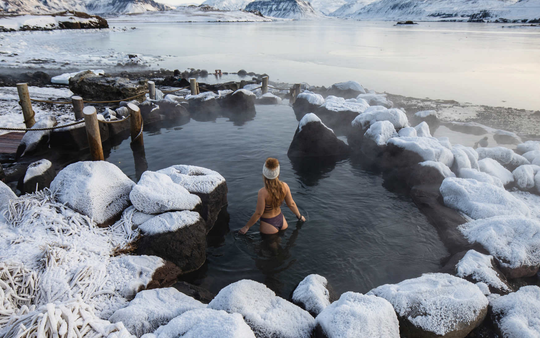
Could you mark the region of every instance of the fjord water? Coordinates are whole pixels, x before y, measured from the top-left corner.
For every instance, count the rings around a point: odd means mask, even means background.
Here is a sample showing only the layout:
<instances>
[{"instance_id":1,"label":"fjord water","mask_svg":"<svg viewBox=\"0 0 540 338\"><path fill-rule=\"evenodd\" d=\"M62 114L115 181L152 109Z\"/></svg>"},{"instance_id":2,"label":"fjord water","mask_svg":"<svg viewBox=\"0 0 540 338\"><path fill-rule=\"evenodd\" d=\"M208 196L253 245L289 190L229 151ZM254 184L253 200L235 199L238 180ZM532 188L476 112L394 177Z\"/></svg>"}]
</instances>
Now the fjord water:
<instances>
[{"instance_id":1,"label":"fjord water","mask_svg":"<svg viewBox=\"0 0 540 338\"><path fill-rule=\"evenodd\" d=\"M297 125L293 109L286 105L274 106L256 106L257 114L253 120L245 123L234 123L225 118L219 118L214 122L199 122L192 120L185 125L144 132L146 158L149 170L157 170L176 164L188 164L206 167L218 171L226 178L229 190L228 197L229 229L222 226L210 233L207 263L198 271L188 276L187 280L205 287L214 292L235 281L246 278L264 283L281 296L288 297L298 283L308 274L317 273L326 276L337 292L353 291L366 292L376 286L418 276L425 272L434 272L440 268L440 260L448 255L435 230L406 194L386 190L381 174L370 170L362 164L361 158L343 160L337 163L318 160L291 161L286 154ZM295 216L284 205L283 210L290 227L278 240L263 240L259 234L257 224L243 237L236 232L248 221L255 209L258 190L262 187L262 167L266 157L277 157L281 163L281 179L289 184L295 200L308 222L297 225ZM117 165L132 178L136 177L133 157L128 139L113 150L107 160Z\"/></svg>"},{"instance_id":2,"label":"fjord water","mask_svg":"<svg viewBox=\"0 0 540 338\"><path fill-rule=\"evenodd\" d=\"M178 24L140 23L134 15L131 23L110 21L112 26L138 27L124 32L111 32L108 36L88 42L102 49L112 49L126 52L168 56L159 63L159 67L182 70L188 67L212 70L235 71L241 69L270 75L272 80L293 83L306 82L312 85L330 85L336 82L354 80L371 89L413 97L437 99L450 99L462 102L536 110L540 108L540 99L538 81L540 77L540 28L505 24L455 23L422 23L410 26L395 26L393 22L365 22L324 19L313 21L283 21L268 23L210 23Z\"/></svg>"}]
</instances>

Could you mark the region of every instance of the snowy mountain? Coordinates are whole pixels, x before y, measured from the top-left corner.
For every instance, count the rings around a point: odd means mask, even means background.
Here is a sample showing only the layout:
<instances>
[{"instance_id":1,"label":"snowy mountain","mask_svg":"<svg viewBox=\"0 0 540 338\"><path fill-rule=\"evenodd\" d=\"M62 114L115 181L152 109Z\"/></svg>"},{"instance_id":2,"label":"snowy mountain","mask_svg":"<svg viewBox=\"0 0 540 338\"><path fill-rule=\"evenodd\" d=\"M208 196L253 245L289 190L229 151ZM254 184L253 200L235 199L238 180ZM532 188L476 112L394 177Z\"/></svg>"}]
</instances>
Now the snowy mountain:
<instances>
[{"instance_id":1,"label":"snowy mountain","mask_svg":"<svg viewBox=\"0 0 540 338\"><path fill-rule=\"evenodd\" d=\"M310 3L302 0L257 0L248 4L245 8L246 11L257 11L261 13L265 16L280 18L296 19L321 16L321 14L314 10Z\"/></svg>"},{"instance_id":2,"label":"snowy mountain","mask_svg":"<svg viewBox=\"0 0 540 338\"><path fill-rule=\"evenodd\" d=\"M148 11L161 11L171 9L167 6L156 2L152 0L0 0L0 9L7 13L28 14L42 14L53 13L68 10L84 12L93 14L108 15L130 13L138 13Z\"/></svg>"},{"instance_id":3,"label":"snowy mountain","mask_svg":"<svg viewBox=\"0 0 540 338\"><path fill-rule=\"evenodd\" d=\"M526 19L530 22L540 23L540 0L521 0L516 3L505 8L499 15L499 19L516 20L522 20Z\"/></svg>"},{"instance_id":4,"label":"snowy mountain","mask_svg":"<svg viewBox=\"0 0 540 338\"><path fill-rule=\"evenodd\" d=\"M221 10L241 10L245 8L249 3L253 1L254 0L207 0L202 4L204 5L208 5Z\"/></svg>"},{"instance_id":5,"label":"snowy mountain","mask_svg":"<svg viewBox=\"0 0 540 338\"><path fill-rule=\"evenodd\" d=\"M354 0L344 4L340 7L338 8L334 11L330 13L330 16L341 17L350 17L359 12L361 9L378 0Z\"/></svg>"},{"instance_id":6,"label":"snowy mountain","mask_svg":"<svg viewBox=\"0 0 540 338\"><path fill-rule=\"evenodd\" d=\"M308 0L308 1L315 10L320 12L326 15L328 15L343 6L347 4L347 0Z\"/></svg>"}]
</instances>

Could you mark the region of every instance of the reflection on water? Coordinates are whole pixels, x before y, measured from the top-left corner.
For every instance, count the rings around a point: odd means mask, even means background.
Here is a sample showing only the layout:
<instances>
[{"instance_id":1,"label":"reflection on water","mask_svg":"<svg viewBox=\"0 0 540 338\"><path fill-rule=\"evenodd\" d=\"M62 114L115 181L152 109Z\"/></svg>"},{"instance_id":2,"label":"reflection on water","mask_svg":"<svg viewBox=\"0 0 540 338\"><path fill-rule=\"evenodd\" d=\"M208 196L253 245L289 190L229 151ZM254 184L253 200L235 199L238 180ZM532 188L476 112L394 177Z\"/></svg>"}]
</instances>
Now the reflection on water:
<instances>
[{"instance_id":1,"label":"reflection on water","mask_svg":"<svg viewBox=\"0 0 540 338\"><path fill-rule=\"evenodd\" d=\"M174 164L191 164L210 168L221 173L227 180L229 205L220 215L218 222L208 237L207 261L201 269L185 277L189 281L202 286L215 293L228 284L246 278L265 283L279 295L287 298L298 283L308 274L317 273L327 277L337 292L352 291L366 292L377 285L392 283L440 269L440 260L448 254L435 230L418 210L407 195L391 192L384 188L381 175L364 164L360 157L336 161L310 160L292 162L286 154L298 123L289 105L274 106L258 106L254 119L239 126L225 118L217 118L215 122L200 122L192 120L178 129L174 127L163 128L158 132L145 132L145 153L149 170L158 170ZM278 236L264 237L258 234L258 223L243 237L236 233L248 221L255 209L258 190L263 187L261 169L266 157L277 157L281 163L281 179L289 184L294 198L301 211L309 219L303 224L297 224L295 216L284 206L283 211L290 227ZM108 161L116 164L134 180L137 175L128 141L113 149Z\"/></svg>"}]
</instances>

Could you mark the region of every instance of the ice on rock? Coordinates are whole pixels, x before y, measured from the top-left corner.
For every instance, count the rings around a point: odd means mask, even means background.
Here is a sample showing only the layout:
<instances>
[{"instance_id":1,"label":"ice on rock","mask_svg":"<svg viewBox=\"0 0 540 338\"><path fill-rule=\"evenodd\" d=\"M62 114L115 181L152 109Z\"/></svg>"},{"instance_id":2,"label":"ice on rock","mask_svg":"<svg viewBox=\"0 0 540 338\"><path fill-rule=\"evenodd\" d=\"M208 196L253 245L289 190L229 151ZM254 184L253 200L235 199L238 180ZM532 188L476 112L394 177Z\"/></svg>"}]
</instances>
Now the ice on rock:
<instances>
[{"instance_id":1,"label":"ice on rock","mask_svg":"<svg viewBox=\"0 0 540 338\"><path fill-rule=\"evenodd\" d=\"M361 94L356 97L358 99L362 99L366 101L370 106L383 106L389 108L393 107L393 102L387 99L387 98L386 94L368 93L366 94Z\"/></svg>"},{"instance_id":2,"label":"ice on rock","mask_svg":"<svg viewBox=\"0 0 540 338\"><path fill-rule=\"evenodd\" d=\"M87 161L74 163L66 167L60 171L51 184L51 188L57 200L75 210L90 217L99 224L104 223L121 214L124 209L129 205L129 195L135 183L128 177L117 167L109 162L101 161Z\"/></svg>"},{"instance_id":3,"label":"ice on rock","mask_svg":"<svg viewBox=\"0 0 540 338\"><path fill-rule=\"evenodd\" d=\"M192 225L196 223L201 219L200 215L196 212L190 211L175 211L173 212L169 212L163 213L149 219L143 223L139 227L140 231L145 235L153 235L165 233L169 232L173 232L181 228Z\"/></svg>"},{"instance_id":4,"label":"ice on rock","mask_svg":"<svg viewBox=\"0 0 540 338\"><path fill-rule=\"evenodd\" d=\"M514 182L514 178L511 172L502 166L500 163L493 159L489 158L485 158L477 162L479 166L480 171L488 174L501 180L501 181L505 186L509 184Z\"/></svg>"},{"instance_id":5,"label":"ice on rock","mask_svg":"<svg viewBox=\"0 0 540 338\"><path fill-rule=\"evenodd\" d=\"M411 127L407 127L400 129L398 133L399 137L417 137L417 132L415 128Z\"/></svg>"},{"instance_id":6,"label":"ice on rock","mask_svg":"<svg viewBox=\"0 0 540 338\"><path fill-rule=\"evenodd\" d=\"M438 170L444 178L449 177L455 177L456 175L451 171L449 167L444 164L440 162L430 161L425 161L418 164L421 164L419 165L432 167Z\"/></svg>"},{"instance_id":7,"label":"ice on rock","mask_svg":"<svg viewBox=\"0 0 540 338\"><path fill-rule=\"evenodd\" d=\"M205 308L188 311L170 321L168 324L160 327L154 333L143 336L145 338L170 338L174 337L197 338L209 337L216 338L255 338L254 333L246 323L240 314L236 313L230 314L224 311Z\"/></svg>"},{"instance_id":8,"label":"ice on rock","mask_svg":"<svg viewBox=\"0 0 540 338\"><path fill-rule=\"evenodd\" d=\"M460 211L473 219L480 219L503 215L530 216L531 212L527 206L507 191L492 184L477 181L473 179L453 178L446 178L442 183L440 187L440 191L446 206Z\"/></svg>"},{"instance_id":9,"label":"ice on rock","mask_svg":"<svg viewBox=\"0 0 540 338\"><path fill-rule=\"evenodd\" d=\"M380 286L370 291L367 295L373 295L384 298L390 302L399 316L408 320L415 326L429 332L442 336L457 331L464 330L464 334L455 336L466 336L487 313L488 300L477 286L463 279L442 273L429 273L417 278L405 280L397 284L388 284Z\"/></svg>"},{"instance_id":10,"label":"ice on rock","mask_svg":"<svg viewBox=\"0 0 540 338\"><path fill-rule=\"evenodd\" d=\"M358 337L385 338L400 337L399 326L398 320L393 307L386 299L370 295L363 295L359 293L351 292L347 292L342 294L339 300L330 305L317 316L316 320L326 336L330 338L351 338Z\"/></svg>"},{"instance_id":11,"label":"ice on rock","mask_svg":"<svg viewBox=\"0 0 540 338\"><path fill-rule=\"evenodd\" d=\"M192 193L201 193L208 194L215 190L217 186L225 182L225 178L217 172L206 168L196 166L184 165L174 165L156 172L164 174L170 177L172 181L180 185Z\"/></svg>"},{"instance_id":12,"label":"ice on rock","mask_svg":"<svg viewBox=\"0 0 540 338\"><path fill-rule=\"evenodd\" d=\"M415 127L416 133L418 137L432 137L432 135L431 135L429 126L425 121L423 122L422 122Z\"/></svg>"},{"instance_id":13,"label":"ice on rock","mask_svg":"<svg viewBox=\"0 0 540 338\"><path fill-rule=\"evenodd\" d=\"M297 100L299 98L307 100L310 104L315 105L320 105L324 104L325 101L322 95L318 94L308 91L304 91L297 96Z\"/></svg>"},{"instance_id":14,"label":"ice on rock","mask_svg":"<svg viewBox=\"0 0 540 338\"><path fill-rule=\"evenodd\" d=\"M211 92L206 92L195 95L188 95L184 98L187 100L195 100L208 101L214 99L215 99L219 96L213 92L209 91Z\"/></svg>"},{"instance_id":15,"label":"ice on rock","mask_svg":"<svg viewBox=\"0 0 540 338\"><path fill-rule=\"evenodd\" d=\"M302 127L309 123L314 123L318 122L329 130L333 132L333 130L327 127L321 120L318 116L313 113L309 113L305 115L304 116L300 121L298 126L299 132L302 130Z\"/></svg>"},{"instance_id":16,"label":"ice on rock","mask_svg":"<svg viewBox=\"0 0 540 338\"><path fill-rule=\"evenodd\" d=\"M176 210L193 210L197 205L201 203L201 199L197 196L190 193L187 189L176 183L168 176L157 172L145 171L136 186L134 187L129 196L134 207L138 210L148 214L154 214Z\"/></svg>"},{"instance_id":17,"label":"ice on rock","mask_svg":"<svg viewBox=\"0 0 540 338\"><path fill-rule=\"evenodd\" d=\"M525 266L540 266L540 252L538 249L540 246L540 222L527 217L519 216L498 216L474 221L463 224L458 228L471 243L480 243L490 254L498 259L502 267L513 269L519 268Z\"/></svg>"},{"instance_id":18,"label":"ice on rock","mask_svg":"<svg viewBox=\"0 0 540 338\"><path fill-rule=\"evenodd\" d=\"M388 141L388 143L418 154L424 161L431 161L440 162L451 168L454 160L452 152L448 149L440 144L437 139L425 137L401 137L399 138L393 138Z\"/></svg>"},{"instance_id":19,"label":"ice on rock","mask_svg":"<svg viewBox=\"0 0 540 338\"><path fill-rule=\"evenodd\" d=\"M386 145L389 140L394 137L398 136L392 123L388 121L377 121L369 127L369 129L365 132L364 137L369 139L373 141L377 146L382 146Z\"/></svg>"},{"instance_id":20,"label":"ice on rock","mask_svg":"<svg viewBox=\"0 0 540 338\"><path fill-rule=\"evenodd\" d=\"M338 90L343 91L349 91L347 90L359 92L365 94L366 92L363 86L358 83L359 82L353 81L348 81L346 82L342 82L333 84L332 87Z\"/></svg>"},{"instance_id":21,"label":"ice on rock","mask_svg":"<svg viewBox=\"0 0 540 338\"><path fill-rule=\"evenodd\" d=\"M477 181L486 183L494 185L501 188L504 188L503 182L498 178L483 172L479 171L475 169L463 168L458 171L458 177L466 179L472 179Z\"/></svg>"},{"instance_id":22,"label":"ice on rock","mask_svg":"<svg viewBox=\"0 0 540 338\"><path fill-rule=\"evenodd\" d=\"M299 304L306 310L315 316L322 312L330 303L330 294L327 288L328 283L326 278L317 274L311 274L302 280L293 292L292 299L294 303Z\"/></svg>"},{"instance_id":23,"label":"ice on rock","mask_svg":"<svg viewBox=\"0 0 540 338\"><path fill-rule=\"evenodd\" d=\"M492 311L497 319L496 324L504 337L527 337L536 338L540 337L540 287L536 286L523 286L518 291L498 298L491 301Z\"/></svg>"},{"instance_id":24,"label":"ice on rock","mask_svg":"<svg viewBox=\"0 0 540 338\"><path fill-rule=\"evenodd\" d=\"M31 179L35 177L39 176L46 172L52 165L50 161L46 159L43 159L32 163L28 168L24 177L23 182L25 183Z\"/></svg>"},{"instance_id":25,"label":"ice on rock","mask_svg":"<svg viewBox=\"0 0 540 338\"><path fill-rule=\"evenodd\" d=\"M241 314L246 322L252 329L258 337L273 337L294 338L311 337L313 331L315 327L315 320L308 312L293 304L277 296L263 284L249 280L241 280L222 289L214 299L208 304L209 308L217 310L224 310L230 313L237 313Z\"/></svg>"},{"instance_id":26,"label":"ice on rock","mask_svg":"<svg viewBox=\"0 0 540 338\"><path fill-rule=\"evenodd\" d=\"M463 278L470 277L475 281L482 282L496 289L510 292L511 290L494 269L492 262L493 256L482 254L474 250L469 250L456 266L457 273L456 275Z\"/></svg>"},{"instance_id":27,"label":"ice on rock","mask_svg":"<svg viewBox=\"0 0 540 338\"><path fill-rule=\"evenodd\" d=\"M345 99L341 97L337 97L331 95L326 98L326 101L320 106L325 108L330 111L338 112L343 111L350 111L360 113L364 112L369 106L369 105L365 100L361 99Z\"/></svg>"},{"instance_id":28,"label":"ice on rock","mask_svg":"<svg viewBox=\"0 0 540 338\"><path fill-rule=\"evenodd\" d=\"M454 145L451 149L454 156L454 170L459 173L460 169L479 169L478 162L478 153L474 149L470 147L466 147L458 144L459 145Z\"/></svg>"},{"instance_id":29,"label":"ice on rock","mask_svg":"<svg viewBox=\"0 0 540 338\"><path fill-rule=\"evenodd\" d=\"M518 188L522 190L529 190L535 187L535 176L540 170L540 166L534 165L522 165L515 169L512 173L515 182Z\"/></svg>"},{"instance_id":30,"label":"ice on rock","mask_svg":"<svg viewBox=\"0 0 540 338\"><path fill-rule=\"evenodd\" d=\"M361 126L365 130L371 125L378 121L390 121L394 126L396 130L409 126L407 117L405 113L400 109L395 108L389 109L385 109L379 110L367 110L362 114L356 117L351 123L353 127Z\"/></svg>"},{"instance_id":31,"label":"ice on rock","mask_svg":"<svg viewBox=\"0 0 540 338\"><path fill-rule=\"evenodd\" d=\"M531 164L537 164L532 162L539 161L540 161L540 150L532 150L534 151L530 151L523 154L523 157L527 159Z\"/></svg>"},{"instance_id":32,"label":"ice on rock","mask_svg":"<svg viewBox=\"0 0 540 338\"><path fill-rule=\"evenodd\" d=\"M524 154L531 151L540 151L540 141L527 141L523 143L519 145L518 145L516 149L519 154Z\"/></svg>"},{"instance_id":33,"label":"ice on rock","mask_svg":"<svg viewBox=\"0 0 540 338\"><path fill-rule=\"evenodd\" d=\"M433 110L426 110L424 111L420 111L416 113L415 114L416 117L424 119L428 117L434 116L432 117L438 118L438 114L437 111Z\"/></svg>"},{"instance_id":34,"label":"ice on rock","mask_svg":"<svg viewBox=\"0 0 540 338\"><path fill-rule=\"evenodd\" d=\"M126 298L132 298L141 288L145 288L146 286L152 279L154 272L165 264L165 262L162 258L155 256L131 256L125 255L111 258L109 265L107 267L108 282L113 287L115 292Z\"/></svg>"},{"instance_id":35,"label":"ice on rock","mask_svg":"<svg viewBox=\"0 0 540 338\"><path fill-rule=\"evenodd\" d=\"M491 148L481 148L475 149L479 155L479 159L490 158L495 160L503 165L508 165L516 167L520 165L530 164L528 160L522 156L515 153L510 149L502 147L495 147Z\"/></svg>"},{"instance_id":36,"label":"ice on rock","mask_svg":"<svg viewBox=\"0 0 540 338\"><path fill-rule=\"evenodd\" d=\"M160 326L166 324L174 318L188 311L206 307L202 303L180 292L174 288L171 287L167 288L140 291L133 300L127 306L116 311L108 320L113 323L123 322L128 331L135 336L139 337L146 333L154 332Z\"/></svg>"},{"instance_id":37,"label":"ice on rock","mask_svg":"<svg viewBox=\"0 0 540 338\"><path fill-rule=\"evenodd\" d=\"M442 146L450 150L454 149L453 148L449 138L447 137L439 137L437 139ZM471 148L473 151L475 150Z\"/></svg>"}]
</instances>

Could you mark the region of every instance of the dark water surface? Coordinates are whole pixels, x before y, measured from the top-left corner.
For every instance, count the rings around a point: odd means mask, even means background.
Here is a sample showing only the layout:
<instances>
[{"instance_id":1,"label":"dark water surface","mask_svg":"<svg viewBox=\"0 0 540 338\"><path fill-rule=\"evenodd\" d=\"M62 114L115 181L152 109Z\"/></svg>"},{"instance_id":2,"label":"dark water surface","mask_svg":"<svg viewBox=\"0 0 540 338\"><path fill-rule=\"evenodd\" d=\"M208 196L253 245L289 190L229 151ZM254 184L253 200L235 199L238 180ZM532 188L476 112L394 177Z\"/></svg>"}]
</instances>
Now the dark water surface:
<instances>
[{"instance_id":1,"label":"dark water surface","mask_svg":"<svg viewBox=\"0 0 540 338\"><path fill-rule=\"evenodd\" d=\"M218 118L216 122L198 122L193 120L179 127L164 128L156 132L145 132L144 138L148 170L157 170L176 164L188 164L206 167L218 171L226 178L229 190L228 196L229 230L224 236L210 236L207 263L199 270L188 277L189 281L200 285L215 293L228 284L246 278L262 282L283 297L288 297L298 283L308 274L317 273L326 277L338 293L349 291L367 292L372 288L385 283L393 283L428 272L436 271L440 266L440 260L448 254L435 230L418 210L408 196L386 190L381 175L364 168L361 161L348 159L337 163L328 163L304 161L293 164L286 154L297 125L293 110L287 105L273 106L256 106L257 114L254 120L238 125L225 118ZM247 222L255 209L258 190L262 187L262 167L266 157L277 157L281 163L281 179L289 184L296 202L308 221L297 225L295 216L284 206L284 212L290 226L282 236L271 240L263 240L258 232L258 223L244 237L236 232ZM135 169L132 151L127 140L111 151L108 161L118 165L126 174L135 179Z\"/></svg>"}]
</instances>

